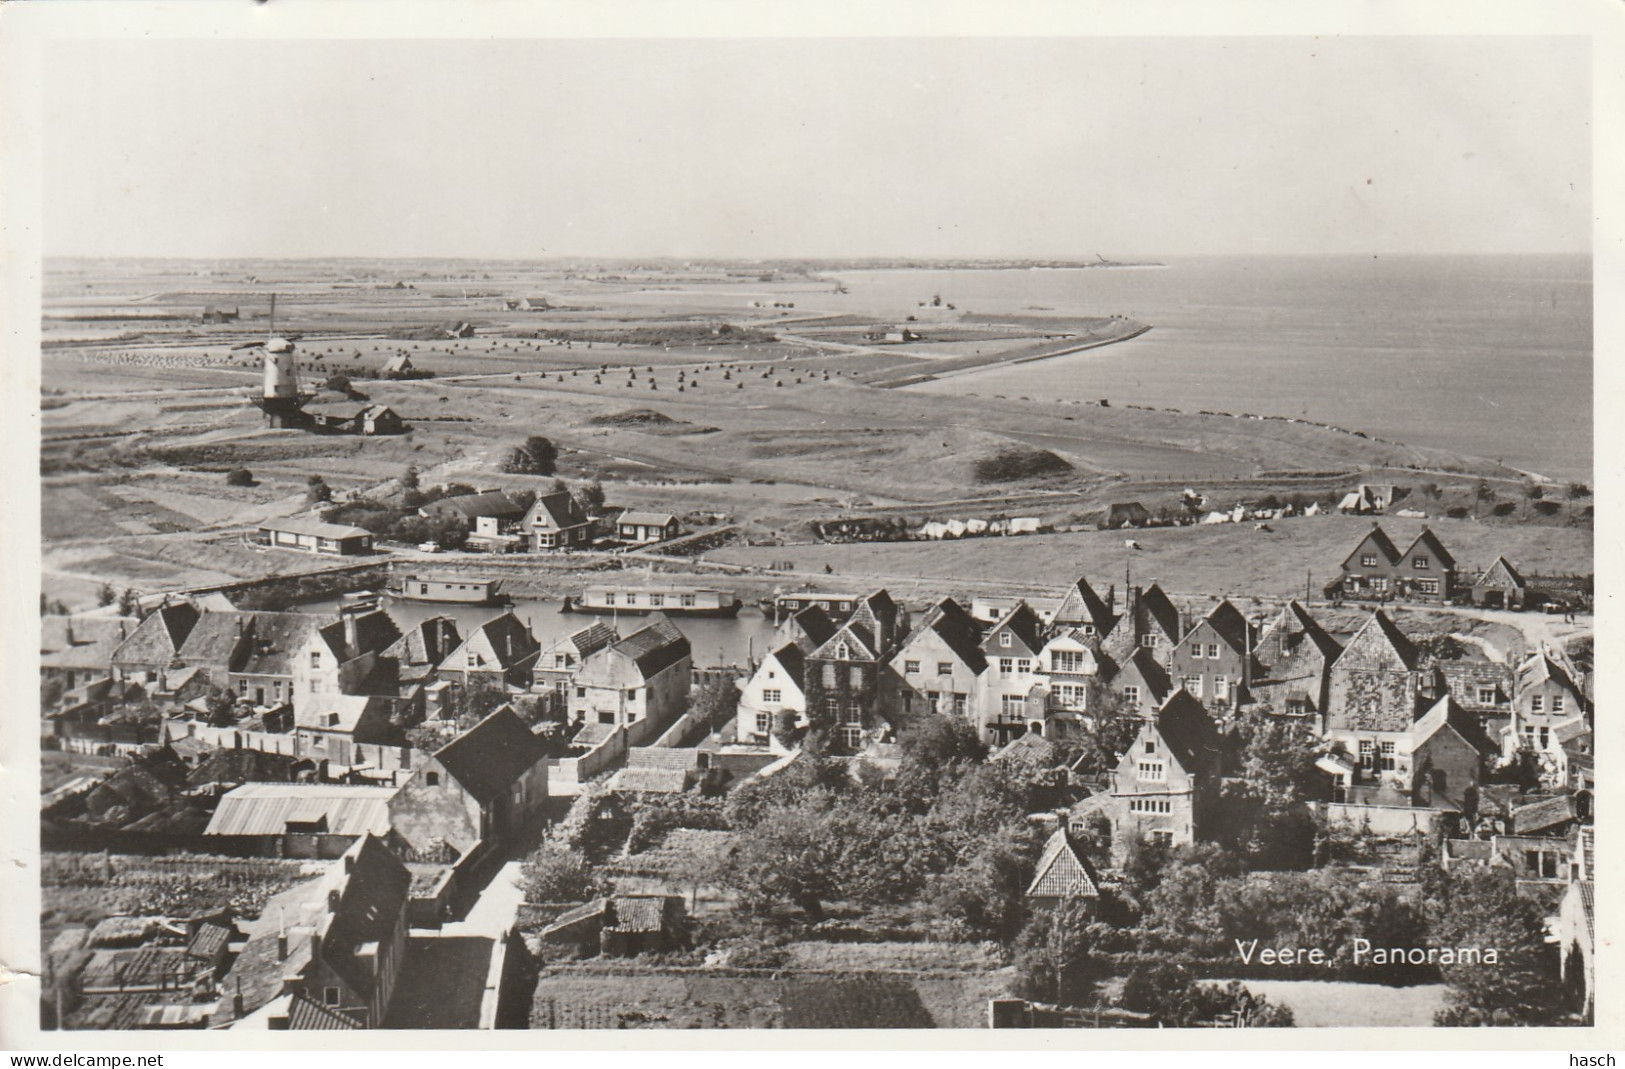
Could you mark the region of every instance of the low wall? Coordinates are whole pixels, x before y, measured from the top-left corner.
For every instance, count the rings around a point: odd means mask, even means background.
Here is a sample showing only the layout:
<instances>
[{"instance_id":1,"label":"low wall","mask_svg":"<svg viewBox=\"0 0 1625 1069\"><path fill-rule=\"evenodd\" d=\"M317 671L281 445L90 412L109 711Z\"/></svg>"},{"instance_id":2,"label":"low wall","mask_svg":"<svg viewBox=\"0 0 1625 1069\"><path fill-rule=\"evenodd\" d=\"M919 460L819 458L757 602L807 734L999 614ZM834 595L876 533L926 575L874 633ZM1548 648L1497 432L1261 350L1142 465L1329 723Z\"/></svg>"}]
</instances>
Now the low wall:
<instances>
[{"instance_id":1,"label":"low wall","mask_svg":"<svg viewBox=\"0 0 1625 1069\"><path fill-rule=\"evenodd\" d=\"M1447 811L1427 808L1396 806L1366 805L1347 803L1320 803L1316 806L1324 816L1327 824L1333 826L1369 827L1375 835L1402 835L1419 831L1430 833L1436 830L1441 819L1447 815Z\"/></svg>"},{"instance_id":2,"label":"low wall","mask_svg":"<svg viewBox=\"0 0 1625 1069\"><path fill-rule=\"evenodd\" d=\"M221 749L247 749L307 759L319 764L329 759L327 751L311 748L295 733L276 733L245 731L232 728L211 726L197 721L173 721L165 720L161 729L161 741L167 743L189 737ZM380 772L409 774L414 766L416 754L410 747L357 743L351 747L358 763L363 763Z\"/></svg>"}]
</instances>

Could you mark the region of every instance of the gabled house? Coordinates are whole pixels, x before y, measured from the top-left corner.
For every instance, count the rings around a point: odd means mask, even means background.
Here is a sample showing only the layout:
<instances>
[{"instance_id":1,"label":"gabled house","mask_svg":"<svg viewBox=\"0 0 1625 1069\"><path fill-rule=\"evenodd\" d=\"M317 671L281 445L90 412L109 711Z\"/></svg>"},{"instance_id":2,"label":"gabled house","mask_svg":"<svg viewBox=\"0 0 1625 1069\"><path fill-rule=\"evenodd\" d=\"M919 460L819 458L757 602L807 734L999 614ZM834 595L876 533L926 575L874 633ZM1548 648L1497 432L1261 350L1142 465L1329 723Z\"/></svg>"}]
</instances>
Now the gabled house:
<instances>
[{"instance_id":1,"label":"gabled house","mask_svg":"<svg viewBox=\"0 0 1625 1069\"><path fill-rule=\"evenodd\" d=\"M369 763L358 759L357 744L391 746L404 745L404 736L391 720L399 702L391 697L322 693L301 701L295 709L295 733L305 753L313 759L328 762L328 775L335 776L342 769Z\"/></svg>"},{"instance_id":2,"label":"gabled house","mask_svg":"<svg viewBox=\"0 0 1625 1069\"><path fill-rule=\"evenodd\" d=\"M576 722L627 727L638 725L638 737L652 737L674 722L685 711L692 682L692 657L689 639L663 614L655 612L641 629L586 656L574 679L569 708Z\"/></svg>"},{"instance_id":3,"label":"gabled house","mask_svg":"<svg viewBox=\"0 0 1625 1069\"><path fill-rule=\"evenodd\" d=\"M1418 649L1383 612L1376 610L1340 653L1331 667L1327 708L1319 720L1322 734L1353 747L1371 748L1378 733L1389 735L1409 730L1426 695L1435 688L1434 673L1424 670Z\"/></svg>"},{"instance_id":4,"label":"gabled house","mask_svg":"<svg viewBox=\"0 0 1625 1069\"><path fill-rule=\"evenodd\" d=\"M1253 695L1259 701L1269 703L1277 714L1302 716L1324 713L1329 698L1331 666L1342 652L1342 647L1313 617L1304 606L1294 600L1262 631L1254 650L1257 673L1252 684Z\"/></svg>"},{"instance_id":5,"label":"gabled house","mask_svg":"<svg viewBox=\"0 0 1625 1069\"><path fill-rule=\"evenodd\" d=\"M1529 597L1529 592L1526 581L1505 556L1497 556L1494 562L1473 584L1470 594L1473 604L1481 607L1514 610L1523 610Z\"/></svg>"},{"instance_id":6,"label":"gabled house","mask_svg":"<svg viewBox=\"0 0 1625 1069\"><path fill-rule=\"evenodd\" d=\"M1128 590L1124 613L1107 637L1102 649L1118 664L1124 664L1136 648L1150 649L1158 660L1166 664L1173 648L1183 636L1182 616L1156 581L1148 588L1134 587Z\"/></svg>"},{"instance_id":7,"label":"gabled house","mask_svg":"<svg viewBox=\"0 0 1625 1069\"><path fill-rule=\"evenodd\" d=\"M890 725L899 686L896 675L888 669L888 653L866 623L852 619L841 626L829 640L809 655L803 677L809 723L827 728L832 741L851 752L862 748L868 733Z\"/></svg>"},{"instance_id":8,"label":"gabled house","mask_svg":"<svg viewBox=\"0 0 1625 1069\"><path fill-rule=\"evenodd\" d=\"M614 627L602 622L596 622L556 641L550 646L541 649L532 671L532 689L559 694L566 703L576 675L589 656L619 641L621 637Z\"/></svg>"},{"instance_id":9,"label":"gabled house","mask_svg":"<svg viewBox=\"0 0 1625 1069\"><path fill-rule=\"evenodd\" d=\"M1401 556L1400 552L1380 525L1374 523L1352 552L1342 561L1341 570L1340 591L1345 596L1358 598L1373 597L1381 599L1393 596L1395 592L1395 579Z\"/></svg>"},{"instance_id":10,"label":"gabled house","mask_svg":"<svg viewBox=\"0 0 1625 1069\"><path fill-rule=\"evenodd\" d=\"M360 1027L378 1027L384 1019L404 963L411 874L378 837L367 833L333 862L325 875L272 897L248 928L248 940L219 985L223 994L211 1018L212 1027L287 1028L296 1003L305 1000Z\"/></svg>"},{"instance_id":11,"label":"gabled house","mask_svg":"<svg viewBox=\"0 0 1625 1069\"><path fill-rule=\"evenodd\" d=\"M180 651L202 614L193 603L183 601L164 604L147 615L115 649L111 657L111 668L120 678L148 682L156 679L158 673L172 667L181 667Z\"/></svg>"},{"instance_id":12,"label":"gabled house","mask_svg":"<svg viewBox=\"0 0 1625 1069\"><path fill-rule=\"evenodd\" d=\"M946 597L928 610L920 625L909 634L890 661L892 670L901 680L900 698L903 715L925 710L973 720L981 704L981 688L989 664L981 647L982 627L958 602Z\"/></svg>"},{"instance_id":13,"label":"gabled house","mask_svg":"<svg viewBox=\"0 0 1625 1069\"><path fill-rule=\"evenodd\" d=\"M1076 631L1097 649L1106 636L1112 632L1119 619L1110 605L1097 594L1085 578L1081 577L1069 587L1049 615L1050 626L1057 630Z\"/></svg>"},{"instance_id":14,"label":"gabled house","mask_svg":"<svg viewBox=\"0 0 1625 1069\"><path fill-rule=\"evenodd\" d=\"M1590 707L1583 693L1566 669L1549 655L1543 652L1532 655L1517 667L1514 679L1514 694L1511 706L1510 733L1512 747L1523 746L1539 752L1550 748L1554 729L1578 715L1590 713Z\"/></svg>"},{"instance_id":15,"label":"gabled house","mask_svg":"<svg viewBox=\"0 0 1625 1069\"><path fill-rule=\"evenodd\" d=\"M540 646L524 624L511 612L505 612L474 629L446 658L439 667L439 676L466 686L528 687Z\"/></svg>"},{"instance_id":16,"label":"gabled house","mask_svg":"<svg viewBox=\"0 0 1625 1069\"><path fill-rule=\"evenodd\" d=\"M593 537L593 523L570 493L561 492L540 495L520 522L520 531L528 543L528 548L534 551L572 548L587 545Z\"/></svg>"},{"instance_id":17,"label":"gabled house","mask_svg":"<svg viewBox=\"0 0 1625 1069\"><path fill-rule=\"evenodd\" d=\"M982 735L989 744L999 746L1030 730L1042 732L1047 711L1044 678L1040 673L1039 657L1045 645L1042 623L1037 614L1024 602L1019 602L988 628L982 639L980 648L989 665L983 689Z\"/></svg>"},{"instance_id":18,"label":"gabled house","mask_svg":"<svg viewBox=\"0 0 1625 1069\"><path fill-rule=\"evenodd\" d=\"M1256 642L1253 626L1227 598L1190 629L1173 648L1168 662L1170 674L1176 684L1211 708L1230 712L1251 701L1250 685L1257 672L1253 648Z\"/></svg>"},{"instance_id":19,"label":"gabled house","mask_svg":"<svg viewBox=\"0 0 1625 1069\"><path fill-rule=\"evenodd\" d=\"M1160 841L1169 846L1187 845L1204 838L1216 800L1222 768L1219 735L1203 704L1182 690L1176 690L1152 719L1146 720L1112 775L1111 801L1108 806L1112 827L1113 862L1121 865L1133 841Z\"/></svg>"},{"instance_id":20,"label":"gabled house","mask_svg":"<svg viewBox=\"0 0 1625 1069\"><path fill-rule=\"evenodd\" d=\"M1073 627L1068 626L1055 631L1040 651L1038 667L1046 697L1045 737L1057 738L1073 736L1088 725L1095 696L1114 671L1113 664L1100 653L1098 633L1083 626Z\"/></svg>"},{"instance_id":21,"label":"gabled house","mask_svg":"<svg viewBox=\"0 0 1625 1069\"><path fill-rule=\"evenodd\" d=\"M1430 528L1424 527L1412 544L1402 555L1396 566L1395 577L1398 595L1420 601L1440 603L1452 600L1458 592L1456 588L1456 561Z\"/></svg>"},{"instance_id":22,"label":"gabled house","mask_svg":"<svg viewBox=\"0 0 1625 1069\"><path fill-rule=\"evenodd\" d=\"M416 856L439 857L449 848L460 857L482 844L487 847L512 842L533 824L548 798L546 747L509 706L504 705L424 759L389 801L389 820L395 834Z\"/></svg>"},{"instance_id":23,"label":"gabled house","mask_svg":"<svg viewBox=\"0 0 1625 1069\"><path fill-rule=\"evenodd\" d=\"M462 642L456 620L449 616L435 616L417 623L382 651L380 659L393 664L393 672L402 687L429 682L439 667Z\"/></svg>"},{"instance_id":24,"label":"gabled house","mask_svg":"<svg viewBox=\"0 0 1625 1069\"><path fill-rule=\"evenodd\" d=\"M360 603L342 607L339 620L305 632L291 659L291 671L294 681L291 699L297 717L303 706L324 696L372 694L392 696L400 692L396 664L382 655L403 637L393 619L373 603Z\"/></svg>"},{"instance_id":25,"label":"gabled house","mask_svg":"<svg viewBox=\"0 0 1625 1069\"><path fill-rule=\"evenodd\" d=\"M501 530L508 530L525 518L527 511L500 489L440 498L425 504L419 508L420 515L432 519L459 518L473 531L480 519L494 520Z\"/></svg>"},{"instance_id":26,"label":"gabled house","mask_svg":"<svg viewBox=\"0 0 1625 1069\"><path fill-rule=\"evenodd\" d=\"M792 643L783 645L769 652L744 686L739 704L736 729L737 740L742 743L764 743L778 730L782 716L789 714L798 728L807 723L805 685L806 657L801 647Z\"/></svg>"},{"instance_id":27,"label":"gabled house","mask_svg":"<svg viewBox=\"0 0 1625 1069\"><path fill-rule=\"evenodd\" d=\"M1122 714L1146 718L1154 717L1176 688L1166 668L1149 648L1134 648L1127 660L1109 679L1111 690L1119 700Z\"/></svg>"},{"instance_id":28,"label":"gabled house","mask_svg":"<svg viewBox=\"0 0 1625 1069\"><path fill-rule=\"evenodd\" d=\"M1025 893L1025 901L1030 908L1054 908L1069 901L1098 899L1100 894L1099 879L1092 866L1074 842L1068 829L1063 825L1050 836L1036 866L1035 875Z\"/></svg>"},{"instance_id":29,"label":"gabled house","mask_svg":"<svg viewBox=\"0 0 1625 1069\"><path fill-rule=\"evenodd\" d=\"M40 663L42 680L56 680L66 692L93 680L110 677L115 655L139 625L139 621L125 617L82 616L41 616L41 654Z\"/></svg>"}]
</instances>

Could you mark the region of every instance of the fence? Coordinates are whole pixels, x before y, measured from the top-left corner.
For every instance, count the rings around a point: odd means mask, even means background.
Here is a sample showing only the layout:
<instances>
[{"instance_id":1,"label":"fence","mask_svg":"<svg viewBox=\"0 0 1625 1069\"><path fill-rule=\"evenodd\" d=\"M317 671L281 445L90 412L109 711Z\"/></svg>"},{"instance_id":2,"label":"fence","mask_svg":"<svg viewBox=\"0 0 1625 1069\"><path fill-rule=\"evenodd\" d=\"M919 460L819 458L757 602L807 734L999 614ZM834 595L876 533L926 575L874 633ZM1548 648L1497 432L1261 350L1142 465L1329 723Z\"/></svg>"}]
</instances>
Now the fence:
<instances>
[{"instance_id":1,"label":"fence","mask_svg":"<svg viewBox=\"0 0 1625 1069\"><path fill-rule=\"evenodd\" d=\"M555 789L560 786L576 788L617 764L625 755L629 745L627 728L618 726L604 739L579 757L549 760L549 783L551 793L571 793Z\"/></svg>"}]
</instances>

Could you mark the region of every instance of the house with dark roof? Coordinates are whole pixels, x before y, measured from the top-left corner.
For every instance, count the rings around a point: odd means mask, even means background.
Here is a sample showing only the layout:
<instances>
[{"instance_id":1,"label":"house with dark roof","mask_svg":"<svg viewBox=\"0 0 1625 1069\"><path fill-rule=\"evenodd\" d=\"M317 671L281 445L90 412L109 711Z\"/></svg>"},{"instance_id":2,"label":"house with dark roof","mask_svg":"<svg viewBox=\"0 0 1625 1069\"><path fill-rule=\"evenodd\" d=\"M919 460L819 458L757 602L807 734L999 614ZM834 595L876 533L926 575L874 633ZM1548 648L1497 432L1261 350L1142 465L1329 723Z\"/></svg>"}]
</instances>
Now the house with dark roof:
<instances>
[{"instance_id":1,"label":"house with dark roof","mask_svg":"<svg viewBox=\"0 0 1625 1069\"><path fill-rule=\"evenodd\" d=\"M1153 718L1145 721L1112 775L1112 785L1107 810L1112 823L1112 848L1114 863L1121 864L1134 841L1160 842L1170 846L1188 845L1204 838L1216 803L1222 769L1219 734L1205 707L1183 689L1174 691Z\"/></svg>"},{"instance_id":2,"label":"house with dark roof","mask_svg":"<svg viewBox=\"0 0 1625 1069\"><path fill-rule=\"evenodd\" d=\"M1375 523L1342 563L1340 577L1334 585L1334 592L1350 598L1386 600L1397 598L1436 603L1451 601L1458 593L1455 560L1435 533L1426 526L1402 553L1379 525Z\"/></svg>"},{"instance_id":3,"label":"house with dark roof","mask_svg":"<svg viewBox=\"0 0 1625 1069\"><path fill-rule=\"evenodd\" d=\"M1475 581L1469 591L1473 604L1481 607L1520 610L1524 608L1529 597L1529 589L1523 577L1504 555L1498 557Z\"/></svg>"},{"instance_id":4,"label":"house with dark roof","mask_svg":"<svg viewBox=\"0 0 1625 1069\"><path fill-rule=\"evenodd\" d=\"M1125 608L1122 617L1106 638L1102 650L1118 664L1124 664L1136 648L1148 649L1165 664L1171 651L1183 636L1183 626L1180 613L1158 583L1154 580L1148 588L1132 587L1128 589Z\"/></svg>"},{"instance_id":5,"label":"house with dark roof","mask_svg":"<svg viewBox=\"0 0 1625 1069\"><path fill-rule=\"evenodd\" d=\"M1399 550L1379 524L1374 524L1342 562L1339 591L1343 596L1355 598L1367 597L1384 598L1393 596L1395 574L1400 558Z\"/></svg>"},{"instance_id":6,"label":"house with dark roof","mask_svg":"<svg viewBox=\"0 0 1625 1069\"><path fill-rule=\"evenodd\" d=\"M1120 701L1121 711L1126 715L1148 718L1153 718L1174 690L1175 686L1166 668L1150 648L1140 647L1133 649L1128 658L1109 678L1109 688Z\"/></svg>"},{"instance_id":7,"label":"house with dark roof","mask_svg":"<svg viewBox=\"0 0 1625 1069\"><path fill-rule=\"evenodd\" d=\"M145 682L155 679L160 672L173 667L180 667L178 654L201 614L196 606L189 602L181 601L164 604L146 616L114 650L111 657L111 667L119 677Z\"/></svg>"},{"instance_id":8,"label":"house with dark roof","mask_svg":"<svg viewBox=\"0 0 1625 1069\"><path fill-rule=\"evenodd\" d=\"M430 681L439 667L462 642L456 619L450 616L435 616L415 624L382 651L379 655L380 660L392 663L395 679L403 687Z\"/></svg>"},{"instance_id":9,"label":"house with dark roof","mask_svg":"<svg viewBox=\"0 0 1625 1069\"><path fill-rule=\"evenodd\" d=\"M1050 836L1035 868L1035 874L1024 895L1027 905L1032 908L1053 908L1072 901L1094 901L1100 896L1099 879L1092 866L1074 841L1067 827L1063 825Z\"/></svg>"},{"instance_id":10,"label":"house with dark roof","mask_svg":"<svg viewBox=\"0 0 1625 1069\"><path fill-rule=\"evenodd\" d=\"M379 1027L386 1014L404 962L410 873L377 836L369 834L356 841L322 876L269 899L257 920L248 925L248 940L221 982L223 994L210 1021L214 1027L287 1029L297 1001L303 998L362 1027Z\"/></svg>"},{"instance_id":11,"label":"house with dark roof","mask_svg":"<svg viewBox=\"0 0 1625 1069\"><path fill-rule=\"evenodd\" d=\"M348 770L366 765L358 747L365 745L405 746L405 737L393 721L401 702L397 699L374 695L357 695L321 693L302 700L296 708L294 730L303 754L312 760L326 765L326 775L336 777Z\"/></svg>"},{"instance_id":12,"label":"house with dark roof","mask_svg":"<svg viewBox=\"0 0 1625 1069\"><path fill-rule=\"evenodd\" d=\"M876 738L890 728L898 705L899 680L886 661L892 651L884 647L868 624L852 618L842 625L829 640L808 655L804 679L809 724L826 732L835 744L849 752L861 751L872 734Z\"/></svg>"},{"instance_id":13,"label":"house with dark roof","mask_svg":"<svg viewBox=\"0 0 1625 1069\"><path fill-rule=\"evenodd\" d=\"M489 490L440 498L420 506L419 513L426 518L442 520L449 517L457 517L464 521L471 530L475 528L477 519L486 518L493 519L502 525L511 526L520 522L527 511L501 490Z\"/></svg>"},{"instance_id":14,"label":"house with dark roof","mask_svg":"<svg viewBox=\"0 0 1625 1069\"><path fill-rule=\"evenodd\" d=\"M660 734L686 710L692 679L692 657L690 643L681 630L663 613L654 613L642 628L611 644L598 649L584 658L573 682L569 708L576 722L629 727L636 743Z\"/></svg>"},{"instance_id":15,"label":"house with dark roof","mask_svg":"<svg viewBox=\"0 0 1625 1069\"><path fill-rule=\"evenodd\" d=\"M980 726L985 740L993 745L1000 745L1030 730L1042 732L1047 711L1045 678L1040 672L1039 657L1045 645L1043 624L1037 614L1022 600L1016 603L988 628L981 641L980 648L989 665L984 684Z\"/></svg>"},{"instance_id":16,"label":"house with dark roof","mask_svg":"<svg viewBox=\"0 0 1625 1069\"><path fill-rule=\"evenodd\" d=\"M672 514L630 509L620 513L615 520L617 536L621 541L637 544L652 544L676 538L681 530L677 517Z\"/></svg>"},{"instance_id":17,"label":"house with dark roof","mask_svg":"<svg viewBox=\"0 0 1625 1069\"><path fill-rule=\"evenodd\" d=\"M1256 700L1268 704L1274 713L1291 716L1308 716L1324 712L1329 696L1331 666L1342 653L1342 646L1313 617L1303 605L1293 600L1262 630L1254 649L1256 673L1250 687Z\"/></svg>"},{"instance_id":18,"label":"house with dark roof","mask_svg":"<svg viewBox=\"0 0 1625 1069\"><path fill-rule=\"evenodd\" d=\"M1258 671L1253 649L1257 641L1252 623L1226 598L1192 627L1171 650L1168 662L1169 671L1176 684L1212 709L1232 712L1251 701L1250 686Z\"/></svg>"},{"instance_id":19,"label":"house with dark roof","mask_svg":"<svg viewBox=\"0 0 1625 1069\"><path fill-rule=\"evenodd\" d=\"M1590 704L1568 670L1548 653L1540 652L1530 656L1516 667L1513 683L1514 692L1510 710L1509 741L1512 748L1525 747L1538 753L1552 749L1554 730L1578 716L1590 716Z\"/></svg>"},{"instance_id":20,"label":"house with dark roof","mask_svg":"<svg viewBox=\"0 0 1625 1069\"><path fill-rule=\"evenodd\" d=\"M546 747L510 707L504 705L421 761L388 802L390 824L399 840L420 857L441 857L448 848L461 857L477 847L510 842L537 819L548 797Z\"/></svg>"},{"instance_id":21,"label":"house with dark roof","mask_svg":"<svg viewBox=\"0 0 1625 1069\"><path fill-rule=\"evenodd\" d=\"M1072 630L1093 641L1097 649L1102 640L1113 631L1119 618L1107 601L1101 598L1083 576L1068 588L1049 615L1049 624L1057 630Z\"/></svg>"},{"instance_id":22,"label":"house with dark roof","mask_svg":"<svg viewBox=\"0 0 1625 1069\"><path fill-rule=\"evenodd\" d=\"M468 686L529 687L535 663L540 651L540 644L513 612L506 612L476 627L440 664L439 677Z\"/></svg>"},{"instance_id":23,"label":"house with dark roof","mask_svg":"<svg viewBox=\"0 0 1625 1069\"><path fill-rule=\"evenodd\" d=\"M901 679L900 698L903 715L926 711L956 716L975 724L983 701L981 690L989 664L981 646L983 628L958 601L945 597L927 611L919 626L908 635L891 660L891 669Z\"/></svg>"},{"instance_id":24,"label":"house with dark roof","mask_svg":"<svg viewBox=\"0 0 1625 1069\"><path fill-rule=\"evenodd\" d=\"M291 699L297 719L306 705L336 695L361 695L394 696L400 692L396 664L383 656L402 636L392 617L377 607L376 601L363 600L343 605L336 621L329 617L315 617L320 626L306 631L303 640L292 656L293 693Z\"/></svg>"},{"instance_id":25,"label":"house with dark roof","mask_svg":"<svg viewBox=\"0 0 1625 1069\"><path fill-rule=\"evenodd\" d=\"M587 545L593 537L593 522L569 492L558 492L539 496L520 522L520 531L527 541L528 548L534 551L564 549Z\"/></svg>"},{"instance_id":26,"label":"house with dark roof","mask_svg":"<svg viewBox=\"0 0 1625 1069\"><path fill-rule=\"evenodd\" d=\"M1396 564L1395 577L1398 596L1424 602L1442 603L1454 599L1457 594L1456 562L1437 535L1429 527L1424 527Z\"/></svg>"},{"instance_id":27,"label":"house with dark roof","mask_svg":"<svg viewBox=\"0 0 1625 1069\"><path fill-rule=\"evenodd\" d=\"M790 643L798 646L804 654L809 654L823 645L834 635L839 626L826 610L815 603L796 610L776 625L774 640L775 647Z\"/></svg>"},{"instance_id":28,"label":"house with dark roof","mask_svg":"<svg viewBox=\"0 0 1625 1069\"><path fill-rule=\"evenodd\" d=\"M1380 610L1374 611L1333 662L1330 672L1327 706L1317 725L1325 735L1353 744L1361 737L1381 733L1392 734L1408 730L1418 713L1424 698L1438 689L1436 674L1425 668L1416 645Z\"/></svg>"},{"instance_id":29,"label":"house with dark roof","mask_svg":"<svg viewBox=\"0 0 1625 1069\"><path fill-rule=\"evenodd\" d=\"M797 730L807 725L805 685L806 657L801 647L789 642L769 652L742 689L736 721L736 739L742 743L765 743L777 732L782 722L789 718Z\"/></svg>"},{"instance_id":30,"label":"house with dark roof","mask_svg":"<svg viewBox=\"0 0 1625 1069\"><path fill-rule=\"evenodd\" d=\"M372 533L363 528L325 522L314 516L296 516L283 519L272 519L260 522L259 533L264 544L272 547L332 556L360 555L372 552L373 544Z\"/></svg>"}]
</instances>

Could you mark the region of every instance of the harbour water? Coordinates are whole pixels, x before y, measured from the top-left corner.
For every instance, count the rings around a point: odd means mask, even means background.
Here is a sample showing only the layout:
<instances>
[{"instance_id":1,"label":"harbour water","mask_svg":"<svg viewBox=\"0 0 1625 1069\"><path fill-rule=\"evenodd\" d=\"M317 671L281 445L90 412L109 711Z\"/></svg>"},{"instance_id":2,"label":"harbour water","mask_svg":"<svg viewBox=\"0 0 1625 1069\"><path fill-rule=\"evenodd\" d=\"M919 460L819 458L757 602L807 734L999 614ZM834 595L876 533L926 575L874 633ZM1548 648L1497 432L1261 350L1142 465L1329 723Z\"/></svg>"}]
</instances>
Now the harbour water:
<instances>
[{"instance_id":1,"label":"harbour water","mask_svg":"<svg viewBox=\"0 0 1625 1069\"><path fill-rule=\"evenodd\" d=\"M1125 268L842 272L852 311L898 319L935 294L966 312L1000 315L1122 314L1155 328L1138 339L1074 355L947 378L909 388L960 395L1051 397L1203 410L1305 417L1395 440L1482 456L1559 479L1592 481L1592 282L1589 256L1286 257L1164 257L1164 268Z\"/></svg>"}]
</instances>

